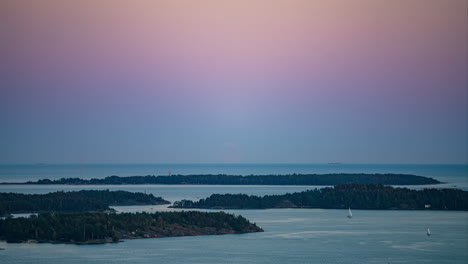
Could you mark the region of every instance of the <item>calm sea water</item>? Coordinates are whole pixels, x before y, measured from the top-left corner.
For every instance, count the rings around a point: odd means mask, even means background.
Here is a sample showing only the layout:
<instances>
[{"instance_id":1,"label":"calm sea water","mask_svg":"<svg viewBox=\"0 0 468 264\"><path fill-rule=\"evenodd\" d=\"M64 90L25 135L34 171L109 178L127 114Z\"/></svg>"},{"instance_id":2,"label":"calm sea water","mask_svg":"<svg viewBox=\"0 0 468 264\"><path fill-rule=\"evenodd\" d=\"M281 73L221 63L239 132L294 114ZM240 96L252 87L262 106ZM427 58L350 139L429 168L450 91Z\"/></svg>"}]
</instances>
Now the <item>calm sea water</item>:
<instances>
[{"instance_id":1,"label":"calm sea water","mask_svg":"<svg viewBox=\"0 0 468 264\"><path fill-rule=\"evenodd\" d=\"M182 263L202 263L206 264L227 263L382 263L468 263L468 212L440 211L393 211L353 210L353 219L347 219L347 210L298 209L272 209L268 210L224 210L232 213L241 214L265 229L264 233L233 235L127 240L117 244L96 245L8 244L0 242L0 247L7 250L0 250L0 263ZM140 165L83 165L83 178L102 177L110 175L133 175L162 174L168 170L182 174L211 173L242 174L327 173L333 172L408 173L433 177L446 183L447 188L454 185L467 189L468 166L464 165L256 165ZM172 201L183 199L196 199L206 197L214 193L243 193L260 195L302 191L315 186L201 186L179 185L91 186L49 185L0 185L0 192L10 191L26 193L45 193L57 190L103 189L134 191L152 193ZM0 181L21 181L45 178L79 177L79 165L51 165L29 166L0 166ZM122 212L173 210L163 206L121 206L113 208ZM433 234L429 237L425 235L428 226Z\"/></svg>"},{"instance_id":2,"label":"calm sea water","mask_svg":"<svg viewBox=\"0 0 468 264\"><path fill-rule=\"evenodd\" d=\"M270 210L258 210L226 211L246 216L266 230L262 233L231 235L165 238L130 240L116 244L79 246L75 245L29 244L10 244L0 243L0 247L7 248L0 251L0 259L2 263L151 263L194 263L207 264L230 263L334 263L467 263L468 257L467 230L468 212L416 211L370 211L354 210L352 219L346 218L347 210L291 209L272 209ZM431 227L431 237L426 236L426 227Z\"/></svg>"}]
</instances>

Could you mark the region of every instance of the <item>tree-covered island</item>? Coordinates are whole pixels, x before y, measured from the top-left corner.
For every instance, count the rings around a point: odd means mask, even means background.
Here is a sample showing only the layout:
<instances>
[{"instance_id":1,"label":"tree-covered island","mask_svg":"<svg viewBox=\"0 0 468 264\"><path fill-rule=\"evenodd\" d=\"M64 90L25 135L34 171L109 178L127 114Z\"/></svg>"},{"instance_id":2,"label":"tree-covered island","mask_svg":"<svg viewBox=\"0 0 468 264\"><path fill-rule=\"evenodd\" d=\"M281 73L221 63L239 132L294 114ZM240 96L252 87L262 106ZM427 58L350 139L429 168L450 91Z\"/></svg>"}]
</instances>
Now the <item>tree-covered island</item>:
<instances>
[{"instance_id":1,"label":"tree-covered island","mask_svg":"<svg viewBox=\"0 0 468 264\"><path fill-rule=\"evenodd\" d=\"M8 218L0 220L0 239L9 242L69 243L84 244L118 242L122 239L145 238L226 234L263 232L263 230L243 217L221 212L209 212L183 211L177 212L135 213L45 213L25 218Z\"/></svg>"},{"instance_id":2,"label":"tree-covered island","mask_svg":"<svg viewBox=\"0 0 468 264\"><path fill-rule=\"evenodd\" d=\"M170 204L170 202L165 200L160 197L156 197L152 194L139 193L135 193L124 191L94 190L80 190L82 191L66 192L62 191L44 194L0 193L0 216L7 214L28 212L26 213L41 212L73 212L96 211L102 211L111 210L108 206L119 205L149 205Z\"/></svg>"},{"instance_id":3,"label":"tree-covered island","mask_svg":"<svg viewBox=\"0 0 468 264\"><path fill-rule=\"evenodd\" d=\"M338 174L301 174L279 175L251 175L247 176L218 174L220 175L195 175L149 176L131 176L127 177L111 176L100 179L63 178L54 180L46 179L21 183L2 183L5 184L57 184L80 185L112 185L135 184L185 184L208 185L308 185L331 186L349 183L372 184L397 185L417 185L440 184L441 182L432 178L408 174L375 174L353 173L340 173Z\"/></svg>"},{"instance_id":4,"label":"tree-covered island","mask_svg":"<svg viewBox=\"0 0 468 264\"><path fill-rule=\"evenodd\" d=\"M344 209L349 207L356 209L405 209L422 210L426 209L443 210L468 210L468 191L453 189L433 189L413 190L405 188L396 188L379 184L345 184L338 185L333 188L329 187L281 195L267 195L262 197L243 194L214 194L207 198L196 201L185 200L174 202L172 208L194 208L217 209L254 209L277 208L312 208L335 209Z\"/></svg>"}]
</instances>

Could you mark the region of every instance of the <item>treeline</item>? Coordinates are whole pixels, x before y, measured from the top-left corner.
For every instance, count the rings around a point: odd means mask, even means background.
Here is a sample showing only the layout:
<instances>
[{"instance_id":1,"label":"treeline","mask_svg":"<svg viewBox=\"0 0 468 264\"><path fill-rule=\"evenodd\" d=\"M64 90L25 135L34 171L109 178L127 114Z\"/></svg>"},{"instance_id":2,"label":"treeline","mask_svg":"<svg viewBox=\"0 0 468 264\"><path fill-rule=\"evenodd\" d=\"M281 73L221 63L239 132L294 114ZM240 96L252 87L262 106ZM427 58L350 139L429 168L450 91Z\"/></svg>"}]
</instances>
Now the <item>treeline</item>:
<instances>
[{"instance_id":1,"label":"treeline","mask_svg":"<svg viewBox=\"0 0 468 264\"><path fill-rule=\"evenodd\" d=\"M163 237L220 234L256 232L264 231L241 216L236 216L222 212L211 213L190 211L191 212L182 212L134 213L110 213L45 213L25 218L7 218L0 221L0 239L10 242L24 242L28 241L56 243L100 243L117 242L123 238Z\"/></svg>"},{"instance_id":2,"label":"treeline","mask_svg":"<svg viewBox=\"0 0 468 264\"><path fill-rule=\"evenodd\" d=\"M10 193L0 193L0 216L5 214L25 212L50 212L54 211L67 212L96 211L110 210L109 206L116 205L168 204L171 203L159 197L155 197L153 194L135 193L124 191L94 190L80 190L82 191L68 192L61 191L45 194L32 194Z\"/></svg>"},{"instance_id":3,"label":"treeline","mask_svg":"<svg viewBox=\"0 0 468 264\"><path fill-rule=\"evenodd\" d=\"M440 182L432 178L407 174L365 174L359 173L353 174L343 173L341 174L301 174L279 175L255 175L243 176L218 174L220 175L183 175L161 176L131 176L127 177L111 176L101 179L60 178L56 180L44 179L34 182L30 181L22 184L59 184L82 185L109 185L132 184L192 184L215 185L333 185L349 183L372 184L397 185L412 185L439 184Z\"/></svg>"},{"instance_id":4,"label":"treeline","mask_svg":"<svg viewBox=\"0 0 468 264\"><path fill-rule=\"evenodd\" d=\"M179 208L246 209L283 208L312 208L335 209L344 209L348 207L358 209L410 209L421 210L425 209L446 210L468 210L468 192L455 189L435 189L413 190L405 188L396 188L379 184L345 184L338 185L333 188L329 187L295 193L289 193L282 195L251 196L244 194L214 194L207 198L196 201L184 200L175 202L172 207Z\"/></svg>"}]
</instances>

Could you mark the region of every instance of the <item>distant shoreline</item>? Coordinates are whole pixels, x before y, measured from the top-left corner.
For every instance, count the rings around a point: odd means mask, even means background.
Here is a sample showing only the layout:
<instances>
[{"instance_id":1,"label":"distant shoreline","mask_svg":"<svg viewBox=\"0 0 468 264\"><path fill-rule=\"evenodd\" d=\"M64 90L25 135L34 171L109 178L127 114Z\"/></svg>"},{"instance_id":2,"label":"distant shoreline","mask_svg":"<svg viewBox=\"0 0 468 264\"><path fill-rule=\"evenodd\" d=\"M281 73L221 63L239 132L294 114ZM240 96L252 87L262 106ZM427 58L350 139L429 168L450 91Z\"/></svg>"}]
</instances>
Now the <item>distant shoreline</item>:
<instances>
[{"instance_id":1,"label":"distant shoreline","mask_svg":"<svg viewBox=\"0 0 468 264\"><path fill-rule=\"evenodd\" d=\"M220 174L216 175L212 174L188 175L156 176L152 175L142 176L132 176L124 177L114 176L98 179L64 178L52 180L50 179L43 179L36 181L21 182L17 183L13 182L6 182L0 183L2 185L24 185L26 184L39 185L132 185L151 184L184 185L304 185L327 186L350 183L369 184L400 185L430 185L444 183L429 177L420 176L409 174L391 174L393 173L379 174L351 173L334 173L332 174L299 174L277 175L251 175L245 176Z\"/></svg>"}]
</instances>

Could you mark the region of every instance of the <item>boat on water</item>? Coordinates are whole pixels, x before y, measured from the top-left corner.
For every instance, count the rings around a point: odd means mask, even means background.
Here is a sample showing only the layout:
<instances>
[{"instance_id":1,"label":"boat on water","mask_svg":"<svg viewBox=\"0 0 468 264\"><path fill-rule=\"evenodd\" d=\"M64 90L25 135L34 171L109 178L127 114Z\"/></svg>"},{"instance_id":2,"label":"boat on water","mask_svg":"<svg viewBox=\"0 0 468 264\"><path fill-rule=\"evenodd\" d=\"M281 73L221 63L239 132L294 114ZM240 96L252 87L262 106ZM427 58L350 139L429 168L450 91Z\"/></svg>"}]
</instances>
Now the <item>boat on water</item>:
<instances>
[{"instance_id":1,"label":"boat on water","mask_svg":"<svg viewBox=\"0 0 468 264\"><path fill-rule=\"evenodd\" d=\"M348 215L347 216L348 218L352 218L352 212L350 208L348 210Z\"/></svg>"},{"instance_id":2,"label":"boat on water","mask_svg":"<svg viewBox=\"0 0 468 264\"><path fill-rule=\"evenodd\" d=\"M427 228L427 236L430 236L431 234L430 230L431 229Z\"/></svg>"}]
</instances>

